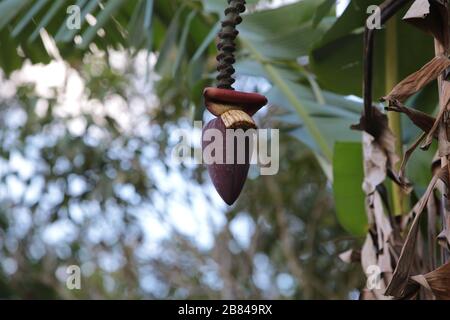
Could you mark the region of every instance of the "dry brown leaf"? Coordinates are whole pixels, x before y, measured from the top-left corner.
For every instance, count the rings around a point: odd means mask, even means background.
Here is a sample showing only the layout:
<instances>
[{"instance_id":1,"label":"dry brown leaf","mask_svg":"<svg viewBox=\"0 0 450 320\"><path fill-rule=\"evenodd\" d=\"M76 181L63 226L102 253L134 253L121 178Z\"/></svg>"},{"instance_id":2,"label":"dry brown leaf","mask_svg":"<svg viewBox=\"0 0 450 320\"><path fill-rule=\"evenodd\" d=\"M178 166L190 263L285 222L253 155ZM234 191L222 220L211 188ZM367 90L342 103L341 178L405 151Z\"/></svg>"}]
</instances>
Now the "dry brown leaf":
<instances>
[{"instance_id":1,"label":"dry brown leaf","mask_svg":"<svg viewBox=\"0 0 450 320\"><path fill-rule=\"evenodd\" d=\"M417 203L412 210L415 216L403 246L398 263L394 272L393 277L386 291L386 295L395 296L393 297L401 298L405 296L410 272L414 259L415 248L419 226L420 217L439 179L444 180L448 180L448 168L445 167L440 169L438 174L433 177L426 191L422 197Z\"/></svg>"},{"instance_id":2,"label":"dry brown leaf","mask_svg":"<svg viewBox=\"0 0 450 320\"><path fill-rule=\"evenodd\" d=\"M416 0L412 5L403 18L406 21L428 33L432 34L444 47L446 47L448 37L443 26L448 26L448 17L446 13L446 6L444 2L439 0Z\"/></svg>"},{"instance_id":3,"label":"dry brown leaf","mask_svg":"<svg viewBox=\"0 0 450 320\"><path fill-rule=\"evenodd\" d=\"M389 100L389 106L385 108L388 111L403 113L419 128L424 132L413 144L405 153L403 159L402 163L400 167L400 172L398 177L400 181L400 185L402 185L405 187L411 187L405 177L405 171L406 165L408 161L412 154L422 142L426 137L433 127L436 121L433 117L425 113L408 107L403 104L397 100ZM437 139L438 137L436 132L431 136ZM411 189L406 190L411 192Z\"/></svg>"},{"instance_id":4,"label":"dry brown leaf","mask_svg":"<svg viewBox=\"0 0 450 320\"><path fill-rule=\"evenodd\" d=\"M381 100L388 101L392 101L397 100L403 103L411 96L419 91L432 81L437 79L440 74L450 66L450 61L447 57L440 55L442 56L436 56L419 70L412 74L407 77L395 86L389 94Z\"/></svg>"},{"instance_id":5,"label":"dry brown leaf","mask_svg":"<svg viewBox=\"0 0 450 320\"><path fill-rule=\"evenodd\" d=\"M401 299L402 300L418 300L420 296L420 290L421 286L416 282L412 280L409 280L408 283L407 287L406 287L404 295Z\"/></svg>"},{"instance_id":6,"label":"dry brown leaf","mask_svg":"<svg viewBox=\"0 0 450 320\"><path fill-rule=\"evenodd\" d=\"M387 171L387 175L391 180L402 188L402 190L405 194L409 194L413 189L413 186L405 176L404 173L396 174L398 173L394 172L392 168L388 168Z\"/></svg>"},{"instance_id":7,"label":"dry brown leaf","mask_svg":"<svg viewBox=\"0 0 450 320\"><path fill-rule=\"evenodd\" d=\"M438 144L439 157L447 157L450 153L450 144L449 119L450 121L449 114L449 109L448 111L449 106L448 104L450 100L450 85L447 81L442 81L442 85L448 92L444 91L445 93L442 98L445 99L445 106L443 114L442 119L439 123Z\"/></svg>"},{"instance_id":8,"label":"dry brown leaf","mask_svg":"<svg viewBox=\"0 0 450 320\"><path fill-rule=\"evenodd\" d=\"M442 231L437 237L437 240L440 246L444 249L450 251L450 216L449 214L445 214L443 230Z\"/></svg>"},{"instance_id":9,"label":"dry brown leaf","mask_svg":"<svg viewBox=\"0 0 450 320\"><path fill-rule=\"evenodd\" d=\"M450 300L450 263L448 263L435 270L423 275L412 276L411 279L425 288L431 291L435 295L436 299L441 300Z\"/></svg>"},{"instance_id":10,"label":"dry brown leaf","mask_svg":"<svg viewBox=\"0 0 450 320\"><path fill-rule=\"evenodd\" d=\"M430 132L430 131L433 126L435 122L435 118L425 113L418 110L413 109L406 106L397 100L389 100L389 106L385 108L388 111L392 111L396 112L403 113L419 128L426 133ZM437 138L437 134L435 134L434 138Z\"/></svg>"},{"instance_id":11,"label":"dry brown leaf","mask_svg":"<svg viewBox=\"0 0 450 320\"><path fill-rule=\"evenodd\" d=\"M428 149L431 144L434 137L438 134L439 148L439 155L442 157L446 156L450 154L450 143L447 137L450 136L447 130L446 122L448 121L448 108L450 101L450 83L447 81L439 81L441 89L440 100L440 105L441 107L433 125L421 147L423 149Z\"/></svg>"},{"instance_id":12,"label":"dry brown leaf","mask_svg":"<svg viewBox=\"0 0 450 320\"><path fill-rule=\"evenodd\" d=\"M427 219L428 217L427 226L427 230L428 230L427 234L428 240L427 239L428 247L428 261L429 269L436 269L436 240L435 242L436 236L436 228L437 218L439 213L439 209L438 200L434 194L432 194L427 204Z\"/></svg>"}]
</instances>

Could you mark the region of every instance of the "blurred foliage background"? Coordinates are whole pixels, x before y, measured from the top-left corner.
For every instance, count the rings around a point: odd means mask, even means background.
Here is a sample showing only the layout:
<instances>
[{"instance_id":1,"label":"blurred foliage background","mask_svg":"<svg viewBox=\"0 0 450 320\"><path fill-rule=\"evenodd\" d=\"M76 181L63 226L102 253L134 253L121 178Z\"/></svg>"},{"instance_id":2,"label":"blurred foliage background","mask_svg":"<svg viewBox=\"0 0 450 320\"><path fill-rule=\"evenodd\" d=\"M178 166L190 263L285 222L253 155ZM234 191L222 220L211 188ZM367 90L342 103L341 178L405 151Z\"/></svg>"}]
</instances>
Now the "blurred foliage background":
<instances>
[{"instance_id":1,"label":"blurred foliage background","mask_svg":"<svg viewBox=\"0 0 450 320\"><path fill-rule=\"evenodd\" d=\"M230 208L224 206L216 194L203 167L196 165L176 165L170 160L178 128L189 129L199 139L198 129L192 129L194 120L210 119L200 99L203 87L215 84L215 39L226 0L80 0L76 1L2 0L0 4L0 249L0 298L120 298L205 298L340 299L356 298L364 282L360 266L344 264L338 254L361 245L367 222L355 217L365 214L348 207L345 218L336 213L332 188L333 147L336 141L360 143L360 134L348 128L358 121L361 108L361 82L362 30L368 5L378 1L332 1L328 0L276 1L250 1L240 29L236 89L263 92L271 103L256 118L260 128L280 128L280 172L274 176L260 176L254 167L238 203ZM424 43L423 52L409 51L407 44L398 46L412 58L400 65L405 75L423 63L432 52L426 38L414 33L414 44ZM66 289L66 267L79 264L82 272L81 290ZM67 8L76 4L80 9L81 30L66 28ZM427 157L411 161L412 170L425 185L429 177L428 170L420 170L428 161ZM414 98L418 105L432 112L436 104L431 90ZM405 145L415 137L416 132L404 125ZM383 88L383 75L375 81L378 88Z\"/></svg>"}]
</instances>

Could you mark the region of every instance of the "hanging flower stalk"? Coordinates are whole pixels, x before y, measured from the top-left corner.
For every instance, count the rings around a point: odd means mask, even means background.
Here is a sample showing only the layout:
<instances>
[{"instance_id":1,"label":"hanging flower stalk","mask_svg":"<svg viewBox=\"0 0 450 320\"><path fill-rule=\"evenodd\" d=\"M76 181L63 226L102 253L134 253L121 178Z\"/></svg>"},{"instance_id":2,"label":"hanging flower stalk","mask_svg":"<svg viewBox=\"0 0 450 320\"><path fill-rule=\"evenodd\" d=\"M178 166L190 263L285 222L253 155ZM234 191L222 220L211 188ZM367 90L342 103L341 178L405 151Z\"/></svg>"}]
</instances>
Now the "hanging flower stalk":
<instances>
[{"instance_id":1,"label":"hanging flower stalk","mask_svg":"<svg viewBox=\"0 0 450 320\"><path fill-rule=\"evenodd\" d=\"M225 18L222 22L222 27L218 36L220 40L217 46L219 53L217 57L218 65L217 88L206 88L203 93L207 110L218 118L211 121L204 127L202 137L202 147L210 177L217 191L224 201L230 205L234 203L240 194L246 180L250 164L252 145L250 138L236 139L236 135L242 134L249 129L256 129L256 125L252 117L257 111L267 103L267 99L262 95L255 93L236 92L231 85L236 81L233 77L235 71L233 67L235 60L234 53L236 49L235 40L238 34L236 26L242 22L240 14L245 11L245 0L228 0L229 7L225 11ZM213 132L219 132L217 136L220 141L216 141L212 138Z\"/></svg>"}]
</instances>

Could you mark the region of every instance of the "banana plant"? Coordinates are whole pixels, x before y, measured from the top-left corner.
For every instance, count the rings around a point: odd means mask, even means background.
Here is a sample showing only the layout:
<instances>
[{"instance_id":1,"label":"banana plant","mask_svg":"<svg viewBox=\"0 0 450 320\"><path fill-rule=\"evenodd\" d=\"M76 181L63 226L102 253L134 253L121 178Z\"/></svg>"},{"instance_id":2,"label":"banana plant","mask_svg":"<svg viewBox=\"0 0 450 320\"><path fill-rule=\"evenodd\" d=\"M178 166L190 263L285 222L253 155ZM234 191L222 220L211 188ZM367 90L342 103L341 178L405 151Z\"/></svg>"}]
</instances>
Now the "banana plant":
<instances>
[{"instance_id":1,"label":"banana plant","mask_svg":"<svg viewBox=\"0 0 450 320\"><path fill-rule=\"evenodd\" d=\"M382 4L381 0L353 0L339 18L334 14L335 0L304 0L272 9L257 10L259 1L251 0L240 27L236 69L242 77L238 79L238 86L250 85L252 90L261 91L255 82L267 81L264 92L272 106L270 113L272 127L280 128L284 134L297 139L299 147L311 149L333 187L338 220L354 238L366 235L363 248L343 255L346 260L362 260L365 271L372 264L381 267L385 290L393 278L389 292L369 290L363 291L363 297L414 296L437 296L423 290L423 282L413 280L413 286L402 287L411 280L410 270L405 274L395 270L400 264L413 238L406 235L411 218L421 215L409 212L411 200L428 195L426 205L437 212L439 206L433 206L428 182L435 176L429 168L437 146L431 145L428 153L414 153L403 167L396 159L402 158L404 145L416 145L415 139L425 127L411 125L408 115L418 122L430 125L427 142L436 138L431 132L439 132L431 115L437 109L438 91L436 83L416 91L403 100L388 95L400 79L416 72L436 55L427 34L419 32L401 19L410 10L404 5L390 20L388 28L376 31L377 38L372 51L374 69L371 73L371 96L367 97L363 106L361 80L364 74L364 30L368 5L381 4L384 16L392 1ZM175 0L171 1L79 0L74 4L69 0L1 0L0 5L0 67L8 77L28 60L34 63L48 63L54 56L49 46L55 46L60 56L74 67L80 67L84 55L100 51L108 54L113 50L127 50L131 56L144 50L156 64L144 66L147 71L157 73L160 79L155 86L162 106L174 106L171 116L175 118L188 115L193 119L203 119L202 88L210 85L215 77L215 39L226 4L226 0ZM369 128L364 120L357 127L361 131L349 130L350 126L358 123L362 110L367 118L367 110L384 130L380 133ZM385 96L391 114L386 116L376 108L372 108L372 101ZM444 1L414 1L414 8L421 8L418 3L429 3L431 10L423 16L434 16ZM415 271L427 279L428 272L437 272L437 261ZM373 162L374 170L369 170L371 157L384 159L384 166ZM411 16L410 20L423 27L420 18ZM438 185L446 179L439 176L433 180ZM79 27L73 28L71 22L78 19ZM378 144L381 138L390 142L386 145ZM426 243L436 251L433 240ZM438 238L445 245L445 233ZM415 183L413 191L406 178ZM388 175L394 182L384 182ZM444 51L447 43L440 41ZM441 78L440 87L447 83ZM421 122L416 119L422 111Z\"/></svg>"},{"instance_id":2,"label":"banana plant","mask_svg":"<svg viewBox=\"0 0 450 320\"><path fill-rule=\"evenodd\" d=\"M340 20L312 53L314 69L325 87L333 86L337 92L360 94L361 87L352 81L334 84L330 80L328 66L338 73L343 73L342 62L346 61L349 67L347 71L355 75L352 79L363 78L364 110L360 122L352 127L363 132L362 147L350 146L340 146L359 154L358 161L364 164L358 168L362 174L341 175L341 179L348 177L362 178L366 212L369 222L366 239L361 249L345 253L342 257L349 262L360 261L368 279L368 284L362 292L361 299L449 299L450 290L448 284L450 266L448 258L449 253L448 236L448 158L445 115L447 106L448 84L445 72L449 66L448 1L409 1L386 1L380 4L381 22L387 26L383 31L371 29L367 26L349 36L348 31L357 28L358 20L345 20L359 15L362 23L358 26L365 26L364 13L369 3L364 1L353 1ZM426 189L421 188L424 181L416 178L406 166L418 158L415 151L419 146L428 153L428 171L433 177L428 179ZM382 113L373 102L378 98L386 102L387 115ZM426 229L419 228L424 210L427 214ZM433 35L435 47L429 41L422 43L416 40ZM364 54L358 57L350 55L357 45ZM410 167L424 172L427 168L416 164ZM438 150L430 147L434 139L438 141ZM436 117L432 115L438 100L439 104ZM412 142L409 134L415 131L417 136ZM418 59L409 53L413 50L420 55ZM403 153L403 146L408 143L412 145ZM373 278L373 267L377 270L377 279ZM429 34L418 32L412 27L417 27ZM414 43L409 41L408 37L414 37ZM436 81L434 86L428 85Z\"/></svg>"}]
</instances>

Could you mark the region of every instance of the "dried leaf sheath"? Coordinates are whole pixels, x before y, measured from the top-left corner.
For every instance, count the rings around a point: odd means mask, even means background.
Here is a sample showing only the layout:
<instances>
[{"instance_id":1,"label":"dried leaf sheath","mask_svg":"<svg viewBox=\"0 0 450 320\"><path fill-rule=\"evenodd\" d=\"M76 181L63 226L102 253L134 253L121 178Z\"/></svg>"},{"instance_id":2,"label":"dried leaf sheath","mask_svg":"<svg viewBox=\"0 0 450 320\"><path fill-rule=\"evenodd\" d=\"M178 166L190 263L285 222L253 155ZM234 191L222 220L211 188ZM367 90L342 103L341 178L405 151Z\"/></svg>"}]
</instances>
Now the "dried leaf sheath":
<instances>
[{"instance_id":1,"label":"dried leaf sheath","mask_svg":"<svg viewBox=\"0 0 450 320\"><path fill-rule=\"evenodd\" d=\"M450 263L448 263L431 272L424 275L411 276L411 280L414 282L431 291L435 297L439 300L450 300Z\"/></svg>"},{"instance_id":2,"label":"dried leaf sheath","mask_svg":"<svg viewBox=\"0 0 450 320\"><path fill-rule=\"evenodd\" d=\"M420 217L435 187L438 180L448 181L448 167L444 167L439 170L438 174L435 175L431 181L425 193L413 209L412 212L415 216L403 246L397 266L394 272L393 277L386 291L386 294L397 297L404 297L406 293L406 289L411 267L415 258L415 248L419 226Z\"/></svg>"},{"instance_id":3,"label":"dried leaf sheath","mask_svg":"<svg viewBox=\"0 0 450 320\"><path fill-rule=\"evenodd\" d=\"M442 55L438 55L419 70L406 78L396 85L388 95L382 98L382 101L389 101L390 106L388 110L403 112L420 128L428 134L421 148L426 150L431 144L433 137L437 137L437 130L444 114L445 109L441 109L433 123L433 125L429 129L430 119L427 119L427 115L423 113L415 112L403 106L401 103L422 89L432 81L437 79L450 65L450 59ZM450 101L450 97L444 97L445 105ZM447 151L450 153L450 149L442 152L444 153Z\"/></svg>"},{"instance_id":4,"label":"dried leaf sheath","mask_svg":"<svg viewBox=\"0 0 450 320\"><path fill-rule=\"evenodd\" d=\"M446 31L442 26L448 25L448 16L446 7L441 0L416 0L404 16L403 20L430 34L441 43L443 47L448 47L448 35Z\"/></svg>"},{"instance_id":5,"label":"dried leaf sheath","mask_svg":"<svg viewBox=\"0 0 450 320\"><path fill-rule=\"evenodd\" d=\"M361 299L389 299L384 293L385 284L389 282L392 274L392 265L396 259L392 260L392 251L397 256L396 247L389 242L397 234L381 205L381 197L378 190L379 183L383 182L388 173L393 173L393 166L398 160L395 151L395 138L388 126L386 115L382 114L377 108L373 107L372 87L373 81L373 66L375 30L366 26L364 36L364 80L363 84L364 100L364 112L358 124L352 126L352 129L364 131L369 135L362 134L367 138L363 150L368 153L374 153L375 157L365 157L364 165L370 176L366 176L364 189L367 196L367 213L371 222L371 230L366 240L365 248L361 258L363 267L367 266L368 252L376 253L371 255L375 264L383 268L383 272L380 290L364 289L361 294ZM383 24L411 0L387 0L381 4L381 23ZM372 233L375 239L370 239Z\"/></svg>"},{"instance_id":6,"label":"dried leaf sheath","mask_svg":"<svg viewBox=\"0 0 450 320\"><path fill-rule=\"evenodd\" d=\"M403 113L419 128L426 133L430 132L436 120L431 116L423 112L407 107L397 100L391 100L388 107L385 108L385 110L390 111ZM437 134L435 134L435 138L437 138Z\"/></svg>"},{"instance_id":7,"label":"dried leaf sheath","mask_svg":"<svg viewBox=\"0 0 450 320\"><path fill-rule=\"evenodd\" d=\"M400 158L396 155L395 148L395 137L388 126L388 120L386 115L376 108L373 108L372 115L372 119L369 123L365 114L361 118L359 123L350 127L354 130L359 130L367 133L373 137L373 143L367 144L369 145L373 144L380 148L380 152L384 153L388 161L384 165L383 170L389 172L389 177L393 179L394 182L399 183L402 187L406 187L400 182L393 169ZM384 179L385 175L382 180L378 182L381 183Z\"/></svg>"},{"instance_id":8,"label":"dried leaf sheath","mask_svg":"<svg viewBox=\"0 0 450 320\"><path fill-rule=\"evenodd\" d=\"M385 101L393 101L397 100L403 103L410 97L422 89L428 84L432 81L437 79L440 74L450 66L450 61L447 57L443 56L436 56L429 62L416 72L412 74L407 77L394 87L390 93L382 99Z\"/></svg>"},{"instance_id":9,"label":"dried leaf sheath","mask_svg":"<svg viewBox=\"0 0 450 320\"><path fill-rule=\"evenodd\" d=\"M405 171L406 165L408 161L412 154L427 136L427 135L432 129L436 121L434 118L423 112L407 107L397 100L389 101L389 106L384 109L388 111L404 113L414 124L424 132L413 144L405 153L403 159L400 169L399 177L400 181L405 181ZM432 136L436 139L439 138L435 132Z\"/></svg>"},{"instance_id":10,"label":"dried leaf sheath","mask_svg":"<svg viewBox=\"0 0 450 320\"><path fill-rule=\"evenodd\" d=\"M420 219L426 205L433 212L431 199L438 181L442 180L447 183L448 177L448 162L450 154L450 136L449 123L450 82L444 80L444 71L450 67L450 61L447 57L449 40L447 0L416 0L405 17L406 20L423 29L434 36L442 48L436 45L436 57L420 69L403 80L383 99L389 102L388 111L405 113L415 125L424 132L405 154L401 169L400 178L404 177L404 169L408 159L419 144L424 140L422 147L427 148L435 138L439 141L439 155L443 157L441 162L444 168L437 170L425 193L409 215L412 221L405 241L399 234L408 227L391 218L388 220L379 218L385 216L383 210L378 210L378 220L373 219L369 235L366 240L362 256L362 265L372 262L387 270L383 275L382 288L387 279L389 284L385 294L381 294L375 290L363 290L361 297L366 298L384 299L388 296L399 298L433 298L433 294L439 299L446 298L450 284L445 272L436 274L434 280L438 290L433 290L433 282L426 272L435 268L436 264L445 260L426 259L427 251L432 251L437 247L432 243L427 247L425 238L432 242L436 240L436 219L428 219L431 238L424 237L419 231ZM364 113L358 125L352 128L367 131L375 140L366 146L369 150L377 146L383 146L384 157L390 154L390 145L394 137L389 138L389 128L384 127L383 115L372 105L373 54L375 30L366 29L364 40ZM440 90L440 110L436 118L403 105L406 100L438 78ZM377 165L371 170L379 173L376 180L371 179L373 193L367 193L368 202L374 204L373 199L379 196L379 186L373 187L391 172L391 161L386 161L383 169L379 166L383 163L376 160ZM382 25L395 14L401 6L409 1L393 1L384 1L381 7L382 11ZM388 240L383 235L382 226L389 226L394 229ZM397 267L392 275L387 267L387 261L391 261L392 265ZM444 232L440 236L441 243L446 244L447 236ZM374 218L373 206L367 209L368 216ZM411 273L419 274L414 279L410 277ZM387 247L390 254L384 253ZM447 187L442 194L447 194ZM366 161L366 165L370 165L370 161ZM434 226L434 232L430 231Z\"/></svg>"}]
</instances>

